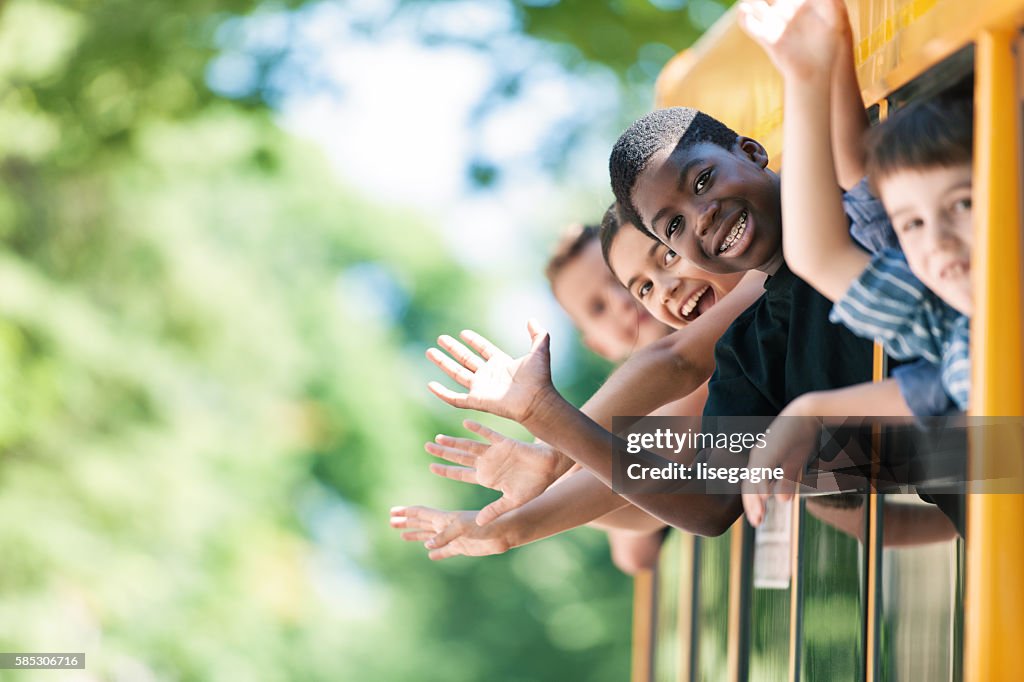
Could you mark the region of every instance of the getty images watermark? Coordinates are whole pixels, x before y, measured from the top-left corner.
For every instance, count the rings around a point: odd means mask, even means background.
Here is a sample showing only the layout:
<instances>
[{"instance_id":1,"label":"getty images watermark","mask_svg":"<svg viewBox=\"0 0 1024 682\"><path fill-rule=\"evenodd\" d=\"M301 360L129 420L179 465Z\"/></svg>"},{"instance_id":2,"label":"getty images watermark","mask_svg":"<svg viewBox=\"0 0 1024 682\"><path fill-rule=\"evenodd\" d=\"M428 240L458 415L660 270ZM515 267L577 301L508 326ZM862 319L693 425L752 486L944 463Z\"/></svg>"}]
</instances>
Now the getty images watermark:
<instances>
[{"instance_id":1,"label":"getty images watermark","mask_svg":"<svg viewBox=\"0 0 1024 682\"><path fill-rule=\"evenodd\" d=\"M621 494L665 493L706 494L736 494L751 484L784 481L795 491L806 493L865 492L918 492L950 494L981 493L1024 493L1024 417L970 417L956 416L924 419L877 417L719 417L699 418L677 417L615 418L612 429L618 434L613 451L613 488Z\"/></svg>"}]
</instances>

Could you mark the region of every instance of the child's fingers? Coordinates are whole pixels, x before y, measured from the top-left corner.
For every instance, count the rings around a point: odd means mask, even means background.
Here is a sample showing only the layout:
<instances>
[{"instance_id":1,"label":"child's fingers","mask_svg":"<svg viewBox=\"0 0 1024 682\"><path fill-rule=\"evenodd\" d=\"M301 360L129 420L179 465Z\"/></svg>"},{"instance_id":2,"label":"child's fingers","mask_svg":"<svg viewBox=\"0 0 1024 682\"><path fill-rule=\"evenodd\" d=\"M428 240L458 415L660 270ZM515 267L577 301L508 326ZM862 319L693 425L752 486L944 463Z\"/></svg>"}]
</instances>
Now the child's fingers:
<instances>
[{"instance_id":1,"label":"child's fingers","mask_svg":"<svg viewBox=\"0 0 1024 682\"><path fill-rule=\"evenodd\" d=\"M425 547L429 550L436 550L444 548L450 543L462 535L462 526L457 523L450 523L441 531L425 542Z\"/></svg>"},{"instance_id":2,"label":"child's fingers","mask_svg":"<svg viewBox=\"0 0 1024 682\"><path fill-rule=\"evenodd\" d=\"M433 561L441 560L461 555L461 553L455 545L449 545L441 549L428 551L428 558Z\"/></svg>"},{"instance_id":3,"label":"child's fingers","mask_svg":"<svg viewBox=\"0 0 1024 682\"><path fill-rule=\"evenodd\" d=\"M459 334L463 340L484 359L488 360L494 356L504 354L498 347L481 335L471 330L464 330Z\"/></svg>"},{"instance_id":4,"label":"child's fingers","mask_svg":"<svg viewBox=\"0 0 1024 682\"><path fill-rule=\"evenodd\" d=\"M453 463L465 466L474 466L477 456L466 452L462 449L449 447L435 443L427 442L424 447L426 451L432 455Z\"/></svg>"},{"instance_id":5,"label":"child's fingers","mask_svg":"<svg viewBox=\"0 0 1024 682\"><path fill-rule=\"evenodd\" d=\"M798 483L797 478L799 477L786 472L782 480L776 481L773 487L773 492L776 498L781 501L786 502L791 500L796 490Z\"/></svg>"},{"instance_id":6,"label":"child's fingers","mask_svg":"<svg viewBox=\"0 0 1024 682\"><path fill-rule=\"evenodd\" d=\"M760 495L753 493L745 493L741 496L745 514L750 525L755 527L759 526L763 518L764 508Z\"/></svg>"},{"instance_id":7,"label":"child's fingers","mask_svg":"<svg viewBox=\"0 0 1024 682\"><path fill-rule=\"evenodd\" d=\"M464 367L460 365L436 348L432 348L427 350L427 357L447 375L465 388L470 388L472 380L473 374Z\"/></svg>"},{"instance_id":8,"label":"child's fingers","mask_svg":"<svg viewBox=\"0 0 1024 682\"><path fill-rule=\"evenodd\" d=\"M430 465L430 471L436 475L453 480L473 484L478 484L476 470L472 468L437 464L435 463Z\"/></svg>"},{"instance_id":9,"label":"child's fingers","mask_svg":"<svg viewBox=\"0 0 1024 682\"><path fill-rule=\"evenodd\" d=\"M761 29L765 28L773 9L767 3L762 0L754 0L742 3L740 10L748 22Z\"/></svg>"},{"instance_id":10,"label":"child's fingers","mask_svg":"<svg viewBox=\"0 0 1024 682\"><path fill-rule=\"evenodd\" d=\"M506 496L502 497L480 510L476 516L475 521L478 526L482 526L487 525L502 515L516 508L521 506Z\"/></svg>"},{"instance_id":11,"label":"child's fingers","mask_svg":"<svg viewBox=\"0 0 1024 682\"><path fill-rule=\"evenodd\" d=\"M500 440L506 439L502 434L488 427L473 420L468 419L463 421L463 426L467 429L479 435L492 444Z\"/></svg>"},{"instance_id":12,"label":"child's fingers","mask_svg":"<svg viewBox=\"0 0 1024 682\"><path fill-rule=\"evenodd\" d=\"M400 535L402 540L412 542L424 542L430 539L434 534L434 530L417 530L413 531L404 532Z\"/></svg>"},{"instance_id":13,"label":"child's fingers","mask_svg":"<svg viewBox=\"0 0 1024 682\"><path fill-rule=\"evenodd\" d=\"M477 456L481 456L485 454L491 445L472 439L451 436L444 434L438 434L435 438L435 442L440 445L462 451L463 453Z\"/></svg>"},{"instance_id":14,"label":"child's fingers","mask_svg":"<svg viewBox=\"0 0 1024 682\"><path fill-rule=\"evenodd\" d=\"M549 343L550 338L547 331L534 319L530 319L527 324L528 331L531 337L531 353L535 353L541 350L546 350Z\"/></svg>"},{"instance_id":15,"label":"child's fingers","mask_svg":"<svg viewBox=\"0 0 1024 682\"><path fill-rule=\"evenodd\" d=\"M441 520L445 513L432 508L419 505L409 506L404 508L404 516L408 519L411 524L419 524L415 527L430 527L429 525Z\"/></svg>"},{"instance_id":16,"label":"child's fingers","mask_svg":"<svg viewBox=\"0 0 1024 682\"><path fill-rule=\"evenodd\" d=\"M393 516L390 520L391 527L395 529L408 529L428 531L432 533L435 532L432 525L420 519L414 518L410 518L406 516Z\"/></svg>"},{"instance_id":17,"label":"child's fingers","mask_svg":"<svg viewBox=\"0 0 1024 682\"><path fill-rule=\"evenodd\" d=\"M793 18L797 11L807 6L806 9L814 9L809 5L814 4L807 1L809 0L776 0L773 6L775 13L783 22L787 22Z\"/></svg>"},{"instance_id":18,"label":"child's fingers","mask_svg":"<svg viewBox=\"0 0 1024 682\"><path fill-rule=\"evenodd\" d=\"M448 335L443 335L438 338L438 345L452 355L459 363L472 372L476 372L484 362L480 358L459 341Z\"/></svg>"},{"instance_id":19,"label":"child's fingers","mask_svg":"<svg viewBox=\"0 0 1024 682\"><path fill-rule=\"evenodd\" d=\"M464 409L469 407L469 396L464 393L459 393L451 390L439 383L433 381L428 383L428 389L436 396L453 407Z\"/></svg>"}]
</instances>

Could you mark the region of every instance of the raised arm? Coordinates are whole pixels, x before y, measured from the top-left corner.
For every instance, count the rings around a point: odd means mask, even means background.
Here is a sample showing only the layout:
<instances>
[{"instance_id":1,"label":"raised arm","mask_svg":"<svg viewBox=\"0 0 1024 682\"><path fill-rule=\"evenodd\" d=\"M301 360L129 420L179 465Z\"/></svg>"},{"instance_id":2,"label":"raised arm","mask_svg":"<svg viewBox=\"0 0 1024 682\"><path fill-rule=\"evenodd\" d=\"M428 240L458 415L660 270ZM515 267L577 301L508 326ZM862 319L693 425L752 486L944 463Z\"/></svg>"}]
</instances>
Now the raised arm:
<instances>
[{"instance_id":1,"label":"raised arm","mask_svg":"<svg viewBox=\"0 0 1024 682\"><path fill-rule=\"evenodd\" d=\"M858 185L865 174L865 158L863 138L868 128L868 122L858 83L853 52L852 31L845 6L840 0L837 4L839 27L839 40L832 70L831 114L832 118L832 147L838 184L847 191Z\"/></svg>"},{"instance_id":2,"label":"raised arm","mask_svg":"<svg viewBox=\"0 0 1024 682\"><path fill-rule=\"evenodd\" d=\"M839 299L868 264L869 258L851 240L835 170L831 143L832 77L837 47L842 41L840 0L780 0L770 6L762 2L741 5L741 25L764 48L783 76L784 88L783 147L785 151L785 170L782 184L783 244L786 261L791 269L831 300Z\"/></svg>"}]
</instances>

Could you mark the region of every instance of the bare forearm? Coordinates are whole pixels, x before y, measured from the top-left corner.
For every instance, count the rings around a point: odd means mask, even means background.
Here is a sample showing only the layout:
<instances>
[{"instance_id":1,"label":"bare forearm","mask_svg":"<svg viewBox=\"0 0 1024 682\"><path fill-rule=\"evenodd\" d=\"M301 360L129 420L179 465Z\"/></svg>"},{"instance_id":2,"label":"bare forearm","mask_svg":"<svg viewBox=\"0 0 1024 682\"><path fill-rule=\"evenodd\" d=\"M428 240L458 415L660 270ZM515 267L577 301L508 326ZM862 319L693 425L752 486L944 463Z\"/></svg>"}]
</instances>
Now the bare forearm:
<instances>
[{"instance_id":1,"label":"bare forearm","mask_svg":"<svg viewBox=\"0 0 1024 682\"><path fill-rule=\"evenodd\" d=\"M848 29L844 34L837 53L832 74L832 150L834 155L836 175L840 186L847 190L851 189L858 184L865 174L865 156L863 142L863 136L869 126L859 87L853 53L852 36Z\"/></svg>"},{"instance_id":2,"label":"bare forearm","mask_svg":"<svg viewBox=\"0 0 1024 682\"><path fill-rule=\"evenodd\" d=\"M610 489L612 482L612 454L615 443L613 435L554 393L547 402L543 411L537 413L532 421L525 425L536 435L573 458ZM648 493L622 496L635 506L675 527L702 535L717 535L725 531L740 514L739 495L692 493Z\"/></svg>"},{"instance_id":3,"label":"bare forearm","mask_svg":"<svg viewBox=\"0 0 1024 682\"><path fill-rule=\"evenodd\" d=\"M661 406L687 395L704 383L713 371L713 344L708 348L699 348L696 344L686 347L685 340L689 336L685 328L670 335L631 356L582 407L582 411L606 428L611 428L613 416L635 416L649 414Z\"/></svg>"},{"instance_id":4,"label":"bare forearm","mask_svg":"<svg viewBox=\"0 0 1024 682\"><path fill-rule=\"evenodd\" d=\"M629 502L612 491L609 487L584 469L568 476L564 481L550 487L543 493L521 507L505 514L493 523L504 524L511 546L521 546L584 525L613 512L629 507Z\"/></svg>"},{"instance_id":5,"label":"bare forearm","mask_svg":"<svg viewBox=\"0 0 1024 682\"><path fill-rule=\"evenodd\" d=\"M830 146L830 132L829 73L801 78L788 78L786 82L783 138L786 151L786 169L782 187L782 206L785 225L783 240L785 256L790 268L831 300L839 300L867 264L868 259L850 239Z\"/></svg>"},{"instance_id":6,"label":"bare forearm","mask_svg":"<svg viewBox=\"0 0 1024 682\"><path fill-rule=\"evenodd\" d=\"M802 404L795 410L796 414L811 416L832 417L858 417L891 416L907 417L913 416L899 389L898 382L894 379L887 379L879 382L866 383L833 390L806 394L797 399Z\"/></svg>"},{"instance_id":7,"label":"bare forearm","mask_svg":"<svg viewBox=\"0 0 1024 682\"><path fill-rule=\"evenodd\" d=\"M592 527L607 531L623 531L641 533L650 533L665 527L665 523L631 504L627 506L605 515L587 524Z\"/></svg>"}]
</instances>

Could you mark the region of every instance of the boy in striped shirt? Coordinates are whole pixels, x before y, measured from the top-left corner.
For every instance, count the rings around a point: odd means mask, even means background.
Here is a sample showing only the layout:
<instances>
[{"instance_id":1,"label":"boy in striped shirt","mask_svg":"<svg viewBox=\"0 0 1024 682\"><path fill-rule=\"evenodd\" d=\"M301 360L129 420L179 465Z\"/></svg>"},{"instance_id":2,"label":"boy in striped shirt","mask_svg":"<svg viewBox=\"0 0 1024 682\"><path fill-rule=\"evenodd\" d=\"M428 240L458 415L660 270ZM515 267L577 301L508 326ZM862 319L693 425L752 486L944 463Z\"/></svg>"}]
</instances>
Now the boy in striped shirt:
<instances>
[{"instance_id":1,"label":"boy in striped shirt","mask_svg":"<svg viewBox=\"0 0 1024 682\"><path fill-rule=\"evenodd\" d=\"M864 165L870 181L889 215L902 249L885 249L872 256L863 252L850 238L829 143L833 57L845 22L841 0L781 0L775 4L745 3L741 10L744 28L763 45L783 76L785 85L784 147L786 155L786 181L782 187L782 208L786 229L783 242L785 257L791 269L835 303L830 319L841 322L861 337L877 339L891 356L898 359L923 358L939 366L942 387L961 411L967 409L969 386L969 317L972 311L970 266L972 237L971 200L972 113L969 100L941 99L908 106L866 133Z\"/></svg>"}]
</instances>

